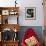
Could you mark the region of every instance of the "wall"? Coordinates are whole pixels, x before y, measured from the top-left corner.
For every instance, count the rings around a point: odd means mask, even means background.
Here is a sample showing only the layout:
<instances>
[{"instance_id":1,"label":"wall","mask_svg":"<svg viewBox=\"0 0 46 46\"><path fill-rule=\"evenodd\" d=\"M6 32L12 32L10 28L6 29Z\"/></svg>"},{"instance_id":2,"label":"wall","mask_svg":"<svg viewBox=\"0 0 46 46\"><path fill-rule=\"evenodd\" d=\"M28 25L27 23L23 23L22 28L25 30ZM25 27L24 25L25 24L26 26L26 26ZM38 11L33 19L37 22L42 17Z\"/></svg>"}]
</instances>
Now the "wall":
<instances>
[{"instance_id":1,"label":"wall","mask_svg":"<svg viewBox=\"0 0 46 46\"><path fill-rule=\"evenodd\" d=\"M24 0L26 1L21 0L20 3L21 1L20 8L20 16L19 21L20 23L19 24L23 26L43 26L43 11L42 0L37 0L39 1L35 0L30 0L32 1L28 0ZM36 20L25 20L25 7L36 7ZM21 17L21 21L20 19ZM22 3L22 1L23 1L23 2Z\"/></svg>"},{"instance_id":2,"label":"wall","mask_svg":"<svg viewBox=\"0 0 46 46\"><path fill-rule=\"evenodd\" d=\"M19 8L20 8L19 11L19 16L20 14L19 18L19 22L20 26L43 26L44 22L43 24L43 16L44 18L43 13L43 11L42 0L37 0L39 1L35 0L20 0L22 1L18 0L17 0ZM35 7L36 9L36 20L26 20L25 17L25 7ZM0 6L4 7L5 5L5 7L9 6L7 7L11 6L15 6L15 5L14 1L16 0L8 0L10 1L6 0L0 0ZM9 18L9 20L10 20L10 19Z\"/></svg>"}]
</instances>

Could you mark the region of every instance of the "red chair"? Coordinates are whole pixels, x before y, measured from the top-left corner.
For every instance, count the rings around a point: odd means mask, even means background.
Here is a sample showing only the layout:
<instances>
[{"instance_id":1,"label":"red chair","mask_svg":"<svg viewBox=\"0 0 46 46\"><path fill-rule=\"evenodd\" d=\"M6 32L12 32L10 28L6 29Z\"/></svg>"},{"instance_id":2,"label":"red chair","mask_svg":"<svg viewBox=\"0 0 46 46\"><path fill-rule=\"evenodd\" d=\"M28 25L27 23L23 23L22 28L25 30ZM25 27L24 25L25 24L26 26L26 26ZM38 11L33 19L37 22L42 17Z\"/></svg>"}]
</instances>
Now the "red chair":
<instances>
[{"instance_id":1,"label":"red chair","mask_svg":"<svg viewBox=\"0 0 46 46\"><path fill-rule=\"evenodd\" d=\"M25 40L33 36L37 39L37 35L36 34L32 28L28 28L24 35L24 37L22 39L21 46L27 46L27 43L26 45ZM41 46L41 45L38 40L36 41L38 41L36 45L34 46Z\"/></svg>"}]
</instances>

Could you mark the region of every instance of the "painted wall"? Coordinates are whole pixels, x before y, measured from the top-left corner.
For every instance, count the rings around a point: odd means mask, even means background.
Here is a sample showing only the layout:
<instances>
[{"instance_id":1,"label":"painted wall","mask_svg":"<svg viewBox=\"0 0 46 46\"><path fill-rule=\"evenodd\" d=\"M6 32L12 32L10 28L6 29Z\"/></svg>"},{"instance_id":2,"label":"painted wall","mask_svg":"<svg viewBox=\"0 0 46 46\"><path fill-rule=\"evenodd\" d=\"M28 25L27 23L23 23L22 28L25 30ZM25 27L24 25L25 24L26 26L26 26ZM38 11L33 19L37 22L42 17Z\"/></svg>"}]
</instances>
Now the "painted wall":
<instances>
[{"instance_id":1,"label":"painted wall","mask_svg":"<svg viewBox=\"0 0 46 46\"><path fill-rule=\"evenodd\" d=\"M21 1L20 8L20 14L19 23L20 25L25 26L43 26L43 11L42 0L37 0L39 1L35 0L23 0L25 1L21 0L20 3ZM36 20L25 20L25 7L35 7L36 9ZM21 17L21 21L20 19ZM20 24L20 23L21 23L22 24Z\"/></svg>"},{"instance_id":2,"label":"painted wall","mask_svg":"<svg viewBox=\"0 0 46 46\"><path fill-rule=\"evenodd\" d=\"M39 1L35 0L20 0L22 1L18 0L17 1L18 5L16 6L19 6L19 16L20 14L19 18L19 22L20 26L43 26L44 22L43 24L43 16L44 18L43 13L43 11L42 0L37 0ZM36 20L26 20L25 17L25 7L35 7L36 9ZM9 6L7 7L11 6L15 6L15 5L14 1L16 0L8 0L10 1L6 0L0 0L0 6L4 7L5 5L5 7ZM11 16L11 18L12 18L12 17ZM9 18L9 20L10 20L10 19ZM13 22L14 22L14 21L13 20Z\"/></svg>"}]
</instances>

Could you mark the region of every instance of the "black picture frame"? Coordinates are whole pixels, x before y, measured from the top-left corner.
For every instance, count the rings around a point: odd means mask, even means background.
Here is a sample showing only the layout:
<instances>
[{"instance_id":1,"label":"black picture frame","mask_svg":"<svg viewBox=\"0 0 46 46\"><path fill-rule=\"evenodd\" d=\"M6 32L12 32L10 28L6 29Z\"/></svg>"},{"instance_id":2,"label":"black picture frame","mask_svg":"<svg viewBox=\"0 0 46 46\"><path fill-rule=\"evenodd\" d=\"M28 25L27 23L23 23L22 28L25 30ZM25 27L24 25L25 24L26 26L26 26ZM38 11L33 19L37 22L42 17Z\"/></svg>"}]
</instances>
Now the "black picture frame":
<instances>
[{"instance_id":1,"label":"black picture frame","mask_svg":"<svg viewBox=\"0 0 46 46\"><path fill-rule=\"evenodd\" d=\"M26 7L25 10L25 16L26 20L35 20L36 18L36 8L34 7Z\"/></svg>"}]
</instances>

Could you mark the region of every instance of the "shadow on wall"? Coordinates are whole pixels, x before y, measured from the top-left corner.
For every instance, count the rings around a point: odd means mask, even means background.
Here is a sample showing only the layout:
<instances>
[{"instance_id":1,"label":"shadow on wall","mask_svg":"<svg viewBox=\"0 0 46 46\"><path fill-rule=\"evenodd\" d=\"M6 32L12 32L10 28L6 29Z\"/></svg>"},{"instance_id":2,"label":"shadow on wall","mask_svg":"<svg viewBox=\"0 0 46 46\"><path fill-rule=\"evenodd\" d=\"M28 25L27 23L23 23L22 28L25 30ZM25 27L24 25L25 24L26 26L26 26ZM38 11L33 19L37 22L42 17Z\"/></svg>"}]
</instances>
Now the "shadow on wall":
<instances>
[{"instance_id":1,"label":"shadow on wall","mask_svg":"<svg viewBox=\"0 0 46 46\"><path fill-rule=\"evenodd\" d=\"M35 31L40 42L43 43L43 31L41 26L21 26L20 29L19 35L20 43L22 39L26 30L29 28L31 28Z\"/></svg>"}]
</instances>

